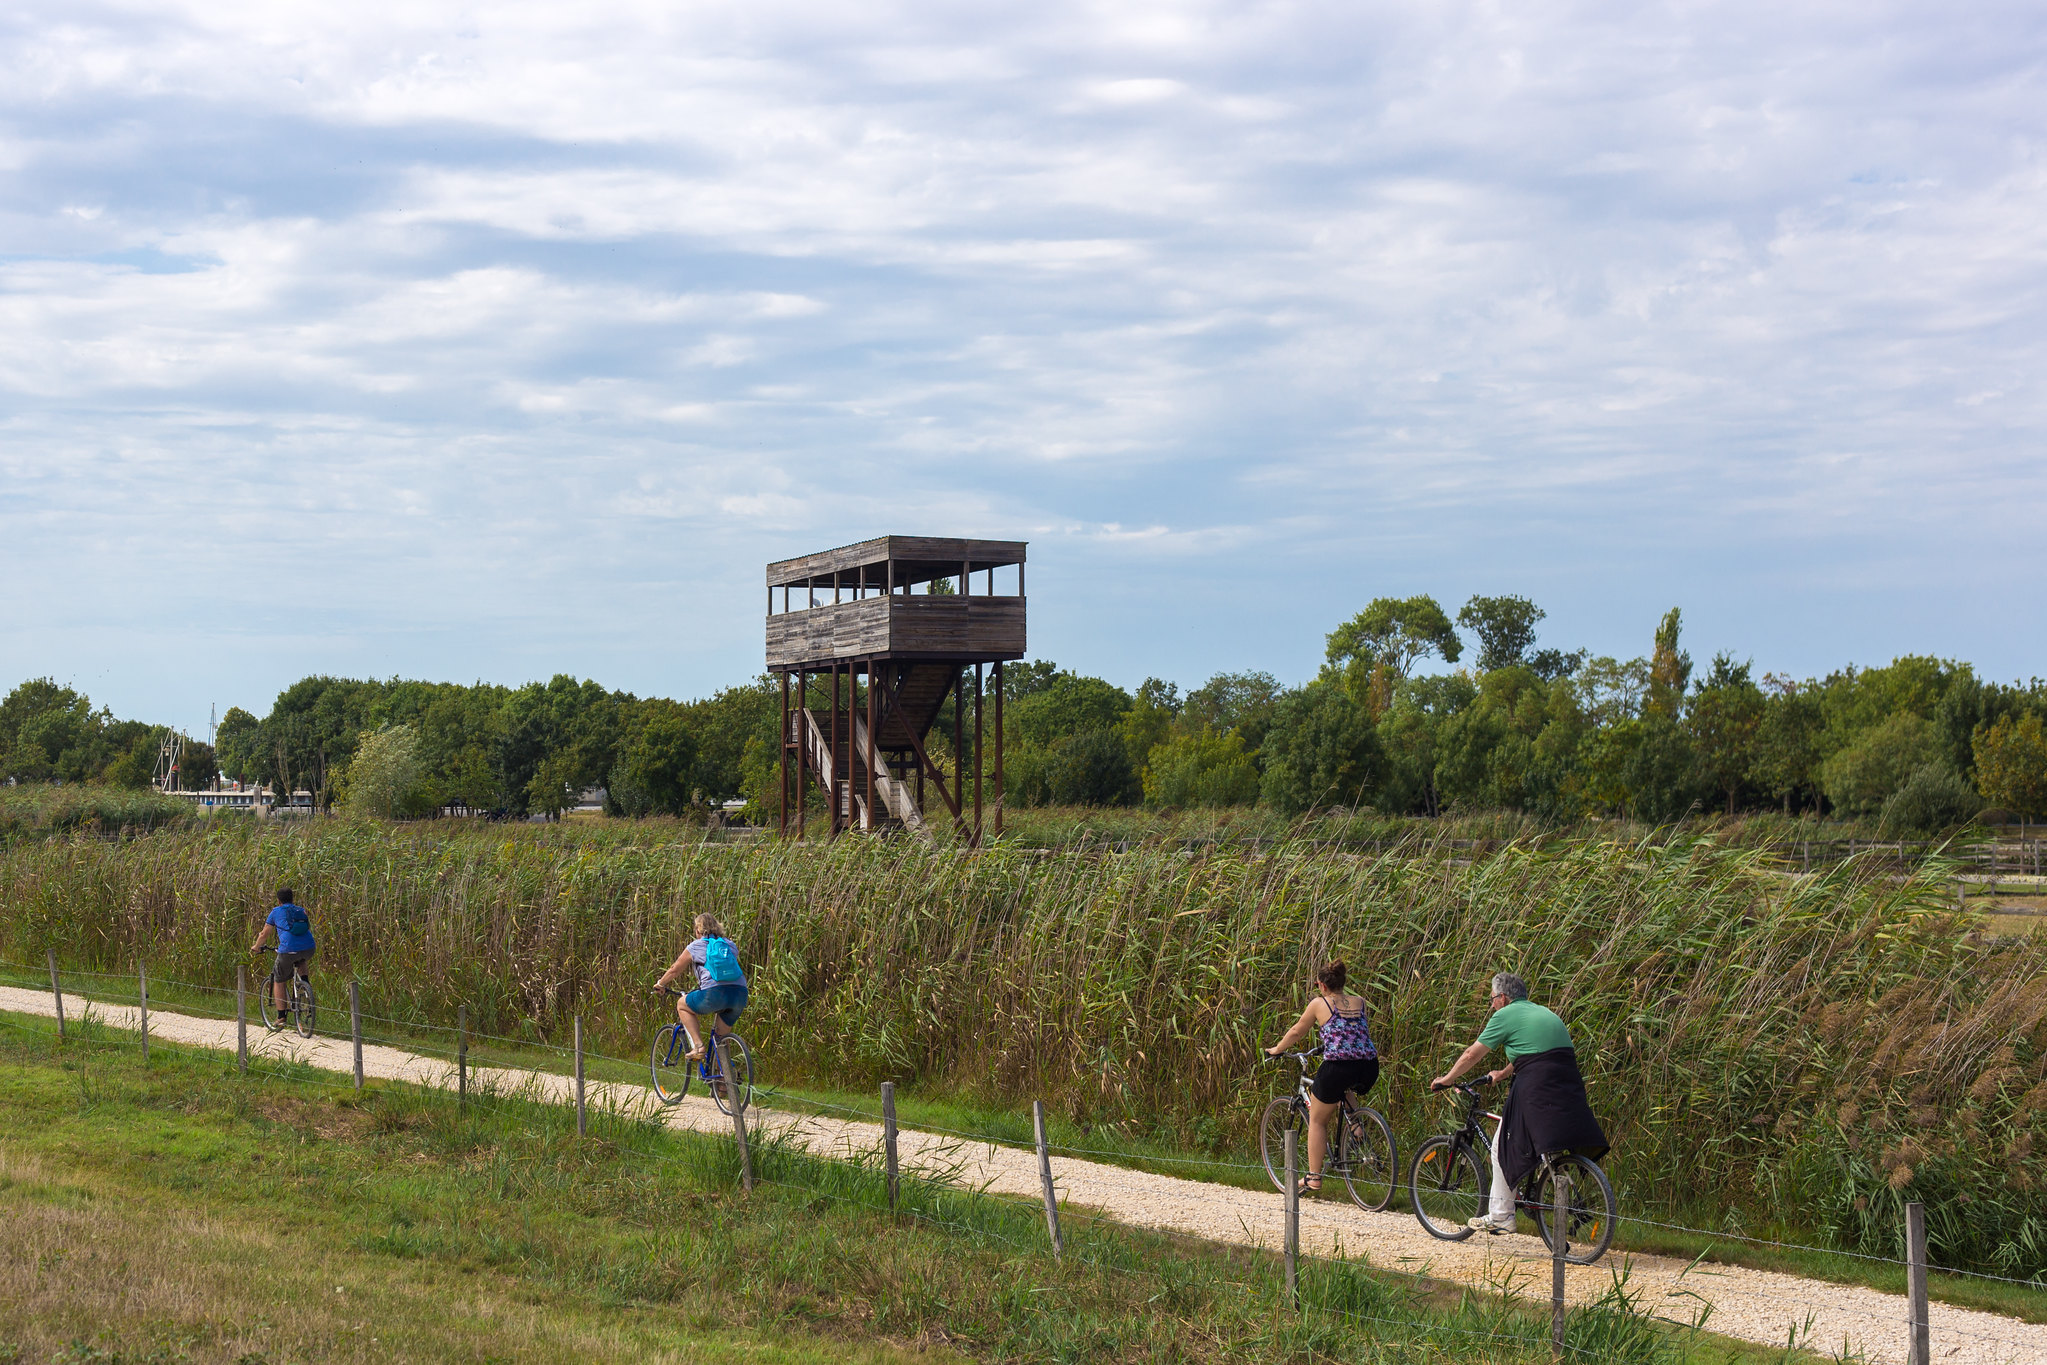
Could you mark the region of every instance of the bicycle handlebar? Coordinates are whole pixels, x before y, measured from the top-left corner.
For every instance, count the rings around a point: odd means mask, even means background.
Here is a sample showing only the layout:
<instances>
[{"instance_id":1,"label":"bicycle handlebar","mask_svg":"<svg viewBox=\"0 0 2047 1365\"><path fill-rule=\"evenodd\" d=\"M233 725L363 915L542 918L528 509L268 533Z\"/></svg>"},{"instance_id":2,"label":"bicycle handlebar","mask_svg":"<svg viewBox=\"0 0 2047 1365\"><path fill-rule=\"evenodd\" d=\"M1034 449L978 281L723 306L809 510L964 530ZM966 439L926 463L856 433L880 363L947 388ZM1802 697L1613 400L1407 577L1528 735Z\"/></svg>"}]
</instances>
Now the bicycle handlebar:
<instances>
[{"instance_id":1,"label":"bicycle handlebar","mask_svg":"<svg viewBox=\"0 0 2047 1365\"><path fill-rule=\"evenodd\" d=\"M1494 1083L1489 1075L1482 1073L1466 1080L1452 1082L1446 1085L1431 1082L1430 1089L1433 1094L1451 1090L1463 1091L1475 1094L1480 1089Z\"/></svg>"}]
</instances>

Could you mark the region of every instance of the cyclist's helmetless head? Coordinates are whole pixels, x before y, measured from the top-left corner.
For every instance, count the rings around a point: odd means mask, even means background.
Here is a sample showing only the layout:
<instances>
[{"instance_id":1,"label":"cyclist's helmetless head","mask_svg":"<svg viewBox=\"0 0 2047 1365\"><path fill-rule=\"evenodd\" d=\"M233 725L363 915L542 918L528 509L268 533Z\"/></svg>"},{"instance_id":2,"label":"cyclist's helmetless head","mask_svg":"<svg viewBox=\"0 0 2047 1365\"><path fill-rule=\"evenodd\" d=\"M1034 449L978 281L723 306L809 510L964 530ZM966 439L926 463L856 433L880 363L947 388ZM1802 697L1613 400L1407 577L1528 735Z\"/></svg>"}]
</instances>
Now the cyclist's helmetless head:
<instances>
[{"instance_id":1,"label":"cyclist's helmetless head","mask_svg":"<svg viewBox=\"0 0 2047 1365\"><path fill-rule=\"evenodd\" d=\"M1503 997L1509 1002L1528 999L1528 990L1525 981L1517 975L1512 973L1503 972L1494 975L1491 981L1491 995L1495 1000Z\"/></svg>"},{"instance_id":2,"label":"cyclist's helmetless head","mask_svg":"<svg viewBox=\"0 0 2047 1365\"><path fill-rule=\"evenodd\" d=\"M294 903L295 895L293 888L285 887L277 890L275 894L277 903L283 905Z\"/></svg>"}]
</instances>

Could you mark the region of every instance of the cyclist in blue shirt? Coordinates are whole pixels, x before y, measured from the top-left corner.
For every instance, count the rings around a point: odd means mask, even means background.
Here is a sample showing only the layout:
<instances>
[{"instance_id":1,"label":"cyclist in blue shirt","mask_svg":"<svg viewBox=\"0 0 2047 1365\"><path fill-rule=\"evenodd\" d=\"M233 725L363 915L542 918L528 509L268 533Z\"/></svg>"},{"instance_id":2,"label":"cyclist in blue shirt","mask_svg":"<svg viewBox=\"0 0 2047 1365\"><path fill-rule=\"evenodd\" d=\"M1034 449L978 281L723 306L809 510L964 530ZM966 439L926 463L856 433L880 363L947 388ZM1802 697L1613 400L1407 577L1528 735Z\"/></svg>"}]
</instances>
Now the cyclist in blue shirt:
<instances>
[{"instance_id":1,"label":"cyclist in blue shirt","mask_svg":"<svg viewBox=\"0 0 2047 1365\"><path fill-rule=\"evenodd\" d=\"M691 1060L702 1060L707 1054L698 1016L711 1015L715 1032L721 1037L729 1033L746 1007L748 996L747 981L738 961L737 949L716 916L706 911L695 916L694 927L698 937L691 941L656 983L655 992L669 986L694 966L699 986L677 1000L677 1016L692 1042Z\"/></svg>"},{"instance_id":2,"label":"cyclist in blue shirt","mask_svg":"<svg viewBox=\"0 0 2047 1365\"><path fill-rule=\"evenodd\" d=\"M287 987L294 974L309 978L308 966L316 947L307 912L295 904L293 889L286 887L276 891L276 903L250 950L255 953L274 941L278 950L270 984L276 1007L270 1027L273 1032L284 1028L287 1015Z\"/></svg>"}]
</instances>

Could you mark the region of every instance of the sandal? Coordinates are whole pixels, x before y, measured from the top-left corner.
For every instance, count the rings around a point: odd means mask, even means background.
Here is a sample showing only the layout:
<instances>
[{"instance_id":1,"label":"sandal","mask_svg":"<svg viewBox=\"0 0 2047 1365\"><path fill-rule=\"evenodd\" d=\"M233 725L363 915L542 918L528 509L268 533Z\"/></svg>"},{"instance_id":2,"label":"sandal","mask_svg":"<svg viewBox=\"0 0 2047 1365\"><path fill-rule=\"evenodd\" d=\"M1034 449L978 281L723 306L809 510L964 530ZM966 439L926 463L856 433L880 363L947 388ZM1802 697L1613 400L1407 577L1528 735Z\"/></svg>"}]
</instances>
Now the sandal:
<instances>
[{"instance_id":1,"label":"sandal","mask_svg":"<svg viewBox=\"0 0 2047 1365\"><path fill-rule=\"evenodd\" d=\"M1296 1193L1298 1197L1313 1194L1319 1194L1321 1187L1321 1176L1305 1176L1300 1178Z\"/></svg>"}]
</instances>

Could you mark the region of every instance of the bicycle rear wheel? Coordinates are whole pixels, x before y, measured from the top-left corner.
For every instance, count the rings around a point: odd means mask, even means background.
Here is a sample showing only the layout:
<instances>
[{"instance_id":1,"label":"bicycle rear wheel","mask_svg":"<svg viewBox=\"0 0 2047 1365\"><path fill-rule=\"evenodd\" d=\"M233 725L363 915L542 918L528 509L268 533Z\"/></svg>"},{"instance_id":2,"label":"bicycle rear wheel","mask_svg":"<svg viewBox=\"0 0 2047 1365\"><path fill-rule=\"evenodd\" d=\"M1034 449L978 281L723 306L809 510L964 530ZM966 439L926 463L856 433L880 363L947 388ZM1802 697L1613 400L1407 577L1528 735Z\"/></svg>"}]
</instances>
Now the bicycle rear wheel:
<instances>
[{"instance_id":1,"label":"bicycle rear wheel","mask_svg":"<svg viewBox=\"0 0 2047 1365\"><path fill-rule=\"evenodd\" d=\"M301 1037L313 1038L316 1018L314 993L310 980L303 976L294 975L290 990L290 996L295 1018L295 1026Z\"/></svg>"},{"instance_id":2,"label":"bicycle rear wheel","mask_svg":"<svg viewBox=\"0 0 2047 1365\"><path fill-rule=\"evenodd\" d=\"M1473 1234L1469 1221L1487 1210L1486 1179L1471 1148L1457 1144L1449 1135L1439 1135L1426 1140L1417 1151L1409 1173L1408 1184L1413 1212L1426 1231L1442 1240L1463 1241Z\"/></svg>"},{"instance_id":3,"label":"bicycle rear wheel","mask_svg":"<svg viewBox=\"0 0 2047 1365\"><path fill-rule=\"evenodd\" d=\"M688 1038L680 1023L670 1023L655 1033L650 1054L650 1073L654 1092L663 1105L673 1105L679 1102L687 1092L696 1064L688 1058Z\"/></svg>"},{"instance_id":4,"label":"bicycle rear wheel","mask_svg":"<svg viewBox=\"0 0 2047 1365\"><path fill-rule=\"evenodd\" d=\"M1354 1202L1366 1211L1383 1211L1389 1207L1400 1182L1396 1140L1385 1118L1376 1110L1361 1106L1353 1111L1339 1115L1339 1139L1338 1168Z\"/></svg>"},{"instance_id":5,"label":"bicycle rear wheel","mask_svg":"<svg viewBox=\"0 0 2047 1365\"><path fill-rule=\"evenodd\" d=\"M1297 1177L1308 1173L1308 1125L1305 1107L1295 1095L1274 1098L1267 1106L1261 1119L1259 1131L1261 1156L1266 1170L1275 1188L1284 1193L1286 1189L1285 1155L1285 1133L1290 1129L1297 1134Z\"/></svg>"},{"instance_id":6,"label":"bicycle rear wheel","mask_svg":"<svg viewBox=\"0 0 2047 1365\"><path fill-rule=\"evenodd\" d=\"M1565 1262L1587 1265L1599 1259L1611 1245L1616 1219L1616 1202L1610 1183L1596 1162L1572 1153L1555 1161L1552 1169L1562 1168L1568 1177ZM1529 1214L1536 1219L1543 1241L1554 1252L1555 1198L1551 1173L1539 1169L1528 1184Z\"/></svg>"},{"instance_id":7,"label":"bicycle rear wheel","mask_svg":"<svg viewBox=\"0 0 2047 1365\"><path fill-rule=\"evenodd\" d=\"M743 1039L734 1032L716 1040L717 1051L708 1054L708 1060L713 1062L710 1084L711 1094L720 1111L728 1115L737 1110L744 1111L750 1103L753 1086L753 1077L750 1051ZM728 1090L724 1070L715 1064L719 1053L723 1053L730 1070L731 1084Z\"/></svg>"}]
</instances>

